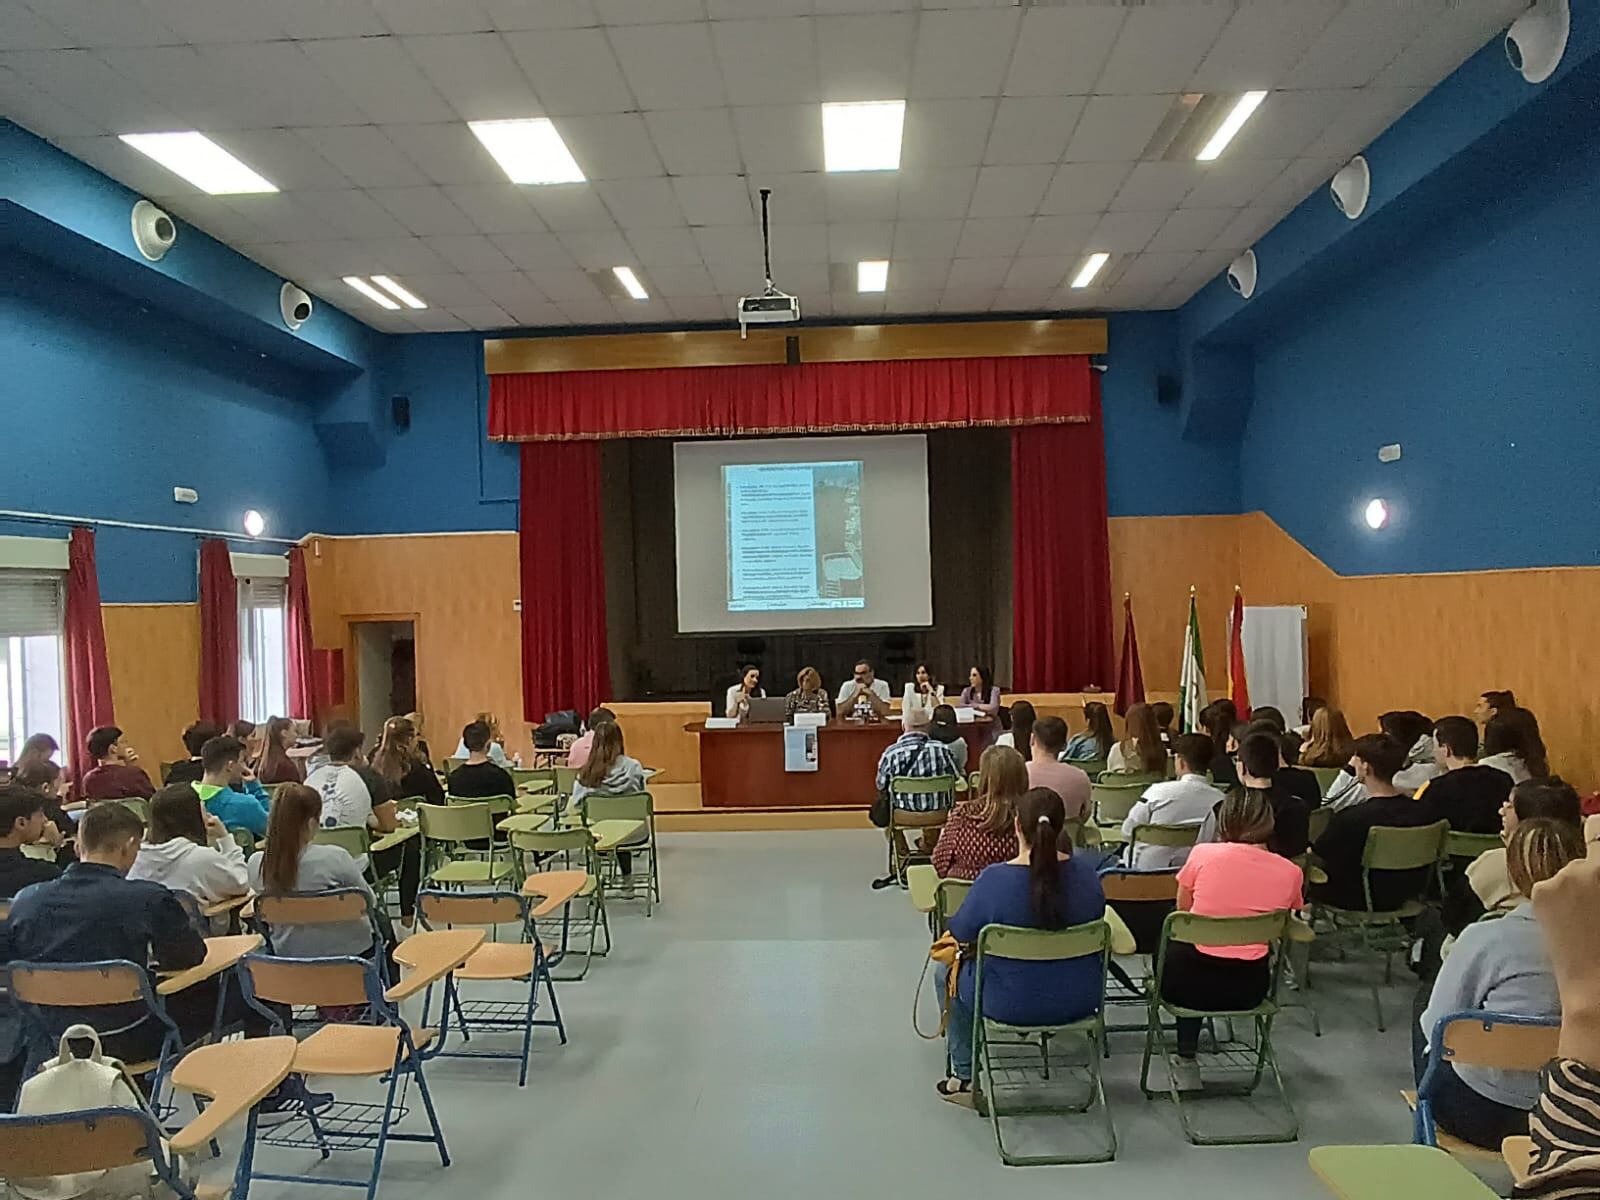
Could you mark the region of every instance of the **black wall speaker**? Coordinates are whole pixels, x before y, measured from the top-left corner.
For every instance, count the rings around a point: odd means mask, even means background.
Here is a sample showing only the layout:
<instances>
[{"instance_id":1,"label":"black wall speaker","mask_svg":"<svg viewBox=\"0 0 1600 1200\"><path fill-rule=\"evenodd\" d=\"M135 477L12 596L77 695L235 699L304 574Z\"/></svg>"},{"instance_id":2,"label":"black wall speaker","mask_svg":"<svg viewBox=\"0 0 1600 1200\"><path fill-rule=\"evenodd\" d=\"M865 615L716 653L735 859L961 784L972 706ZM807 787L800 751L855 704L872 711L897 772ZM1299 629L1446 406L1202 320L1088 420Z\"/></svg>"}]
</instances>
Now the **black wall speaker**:
<instances>
[{"instance_id":1,"label":"black wall speaker","mask_svg":"<svg viewBox=\"0 0 1600 1200\"><path fill-rule=\"evenodd\" d=\"M1174 407L1180 402L1182 389L1180 378L1174 375L1162 374L1157 376L1156 385L1156 399L1158 404L1165 407Z\"/></svg>"},{"instance_id":2,"label":"black wall speaker","mask_svg":"<svg viewBox=\"0 0 1600 1200\"><path fill-rule=\"evenodd\" d=\"M410 403L408 396L394 396L391 401L392 419L396 430L403 432L408 430L411 424Z\"/></svg>"}]
</instances>

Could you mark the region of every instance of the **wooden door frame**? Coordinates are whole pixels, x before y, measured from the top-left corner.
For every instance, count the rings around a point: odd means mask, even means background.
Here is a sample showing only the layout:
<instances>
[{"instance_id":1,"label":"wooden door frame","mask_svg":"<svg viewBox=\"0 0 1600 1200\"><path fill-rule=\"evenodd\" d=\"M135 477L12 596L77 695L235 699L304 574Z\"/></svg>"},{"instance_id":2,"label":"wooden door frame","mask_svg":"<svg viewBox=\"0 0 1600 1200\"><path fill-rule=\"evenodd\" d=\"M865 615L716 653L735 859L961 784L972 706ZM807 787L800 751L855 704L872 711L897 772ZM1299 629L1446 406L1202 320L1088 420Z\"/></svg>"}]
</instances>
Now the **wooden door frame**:
<instances>
[{"instance_id":1,"label":"wooden door frame","mask_svg":"<svg viewBox=\"0 0 1600 1200\"><path fill-rule=\"evenodd\" d=\"M414 641L419 647L415 672L415 688L417 711L423 711L423 676L420 651L422 620L419 612L372 612L368 613L340 614L345 626L345 646L346 662L351 666L346 672L346 687L345 706L359 726L360 708L360 664L356 631L357 625L377 623L411 622ZM363 730L368 735L369 746L375 746L381 730Z\"/></svg>"}]
</instances>

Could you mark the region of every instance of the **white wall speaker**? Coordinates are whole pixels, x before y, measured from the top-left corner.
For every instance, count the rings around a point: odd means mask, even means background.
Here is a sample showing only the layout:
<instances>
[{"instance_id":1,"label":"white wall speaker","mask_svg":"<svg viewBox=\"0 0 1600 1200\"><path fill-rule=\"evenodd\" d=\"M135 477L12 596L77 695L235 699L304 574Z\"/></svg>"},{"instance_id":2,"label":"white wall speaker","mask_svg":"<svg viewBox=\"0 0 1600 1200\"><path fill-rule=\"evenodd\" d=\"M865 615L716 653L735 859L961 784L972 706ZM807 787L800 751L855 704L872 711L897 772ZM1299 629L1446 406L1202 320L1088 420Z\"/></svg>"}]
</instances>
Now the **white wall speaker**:
<instances>
[{"instance_id":1,"label":"white wall speaker","mask_svg":"<svg viewBox=\"0 0 1600 1200\"><path fill-rule=\"evenodd\" d=\"M1230 287L1243 298L1248 299L1253 295L1257 280L1257 261L1254 249L1249 249L1238 256L1228 267L1227 278Z\"/></svg>"},{"instance_id":2,"label":"white wall speaker","mask_svg":"<svg viewBox=\"0 0 1600 1200\"><path fill-rule=\"evenodd\" d=\"M1362 215L1370 197L1371 181L1370 167L1363 155L1356 155L1335 174L1330 185L1330 193L1335 206L1347 219L1354 220Z\"/></svg>"},{"instance_id":3,"label":"white wall speaker","mask_svg":"<svg viewBox=\"0 0 1600 1200\"><path fill-rule=\"evenodd\" d=\"M280 290L280 312L285 323L290 330L298 330L312 314L313 304L311 297L303 290L291 283L285 281Z\"/></svg>"},{"instance_id":4,"label":"white wall speaker","mask_svg":"<svg viewBox=\"0 0 1600 1200\"><path fill-rule=\"evenodd\" d=\"M1505 49L1511 66L1521 74L1527 82L1536 84L1545 81L1555 70L1564 55L1570 32L1570 15L1569 0L1534 0L1528 10L1512 24L1505 36Z\"/></svg>"},{"instance_id":5,"label":"white wall speaker","mask_svg":"<svg viewBox=\"0 0 1600 1200\"><path fill-rule=\"evenodd\" d=\"M134 242L141 255L150 261L159 261L175 243L178 231L176 224L171 216L147 200L139 199L132 208L131 225Z\"/></svg>"}]
</instances>

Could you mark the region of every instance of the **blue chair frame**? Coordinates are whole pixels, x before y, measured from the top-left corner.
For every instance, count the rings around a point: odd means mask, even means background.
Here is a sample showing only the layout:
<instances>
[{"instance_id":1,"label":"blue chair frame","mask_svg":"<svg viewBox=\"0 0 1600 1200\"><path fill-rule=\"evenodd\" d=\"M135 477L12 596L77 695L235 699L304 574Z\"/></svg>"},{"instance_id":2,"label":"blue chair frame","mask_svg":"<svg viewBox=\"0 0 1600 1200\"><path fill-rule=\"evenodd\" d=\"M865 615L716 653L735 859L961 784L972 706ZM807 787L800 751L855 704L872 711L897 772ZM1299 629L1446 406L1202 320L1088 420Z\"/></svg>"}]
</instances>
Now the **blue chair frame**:
<instances>
[{"instance_id":1,"label":"blue chair frame","mask_svg":"<svg viewBox=\"0 0 1600 1200\"><path fill-rule=\"evenodd\" d=\"M350 896L362 896L365 902L365 916L370 930L377 963L382 981L386 987L394 982L389 976L384 934L379 924L375 896L353 887L314 892L293 892L271 893L256 898L252 922L262 934L269 955L279 957L273 945L271 924L261 913L263 901L269 906L273 900L312 900Z\"/></svg>"},{"instance_id":2,"label":"blue chair frame","mask_svg":"<svg viewBox=\"0 0 1600 1200\"><path fill-rule=\"evenodd\" d=\"M1465 1010L1445 1015L1436 1022L1429 1038L1429 1052L1426 1067L1417 1087L1413 1137L1414 1144L1437 1147L1437 1128L1433 1112L1432 1096L1446 1065L1453 1065L1453 1057L1444 1045L1444 1034L1447 1027L1454 1022L1469 1022L1480 1025L1486 1033L1498 1026L1513 1026L1543 1028L1558 1032L1561 1022L1481 1010Z\"/></svg>"},{"instance_id":3,"label":"blue chair frame","mask_svg":"<svg viewBox=\"0 0 1600 1200\"><path fill-rule=\"evenodd\" d=\"M196 1200L196 1193L184 1181L180 1173L164 1151L161 1130L148 1114L136 1109L119 1107L105 1107L42 1115L26 1116L0 1112L0 1146L5 1146L13 1132L25 1139L50 1130L70 1126L81 1126L87 1134L103 1124L119 1124L132 1127L144 1136L144 1153L121 1161L110 1161L113 1156L91 1163L62 1164L65 1171L102 1169L148 1162L158 1179L181 1200Z\"/></svg>"}]
</instances>

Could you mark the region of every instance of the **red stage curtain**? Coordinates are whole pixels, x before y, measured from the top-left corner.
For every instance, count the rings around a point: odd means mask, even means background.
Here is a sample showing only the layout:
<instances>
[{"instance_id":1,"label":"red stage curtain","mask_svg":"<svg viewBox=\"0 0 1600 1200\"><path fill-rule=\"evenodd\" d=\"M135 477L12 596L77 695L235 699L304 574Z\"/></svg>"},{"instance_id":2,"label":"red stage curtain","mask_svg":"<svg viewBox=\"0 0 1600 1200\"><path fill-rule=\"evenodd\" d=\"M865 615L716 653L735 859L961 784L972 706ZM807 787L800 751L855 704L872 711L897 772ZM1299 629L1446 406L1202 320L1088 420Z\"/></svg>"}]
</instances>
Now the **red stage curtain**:
<instances>
[{"instance_id":1,"label":"red stage curtain","mask_svg":"<svg viewBox=\"0 0 1600 1200\"><path fill-rule=\"evenodd\" d=\"M289 715L297 718L308 719L314 716L314 673L309 590L303 548L295 545L288 552L288 568L286 621L287 625L286 645Z\"/></svg>"},{"instance_id":2,"label":"red stage curtain","mask_svg":"<svg viewBox=\"0 0 1600 1200\"><path fill-rule=\"evenodd\" d=\"M1013 579L1014 614L1012 691L1078 691L1089 685L1107 689L1113 684L1112 651L1113 639L1104 451L1096 386L1094 397L1096 419L1092 424L1060 425L1015 429L1012 434Z\"/></svg>"},{"instance_id":3,"label":"red stage curtain","mask_svg":"<svg viewBox=\"0 0 1600 1200\"><path fill-rule=\"evenodd\" d=\"M95 558L95 533L89 528L74 528L70 535L65 594L64 633L67 695L67 733L73 777L78 781L93 764L86 747L87 735L96 727L114 723L113 702Z\"/></svg>"},{"instance_id":4,"label":"red stage curtain","mask_svg":"<svg viewBox=\"0 0 1600 1200\"><path fill-rule=\"evenodd\" d=\"M606 698L610 688L600 507L600 448L598 442L530 442L521 449L520 534L523 703L525 720L539 724L548 712L574 708L583 715Z\"/></svg>"},{"instance_id":5,"label":"red stage curtain","mask_svg":"<svg viewBox=\"0 0 1600 1200\"><path fill-rule=\"evenodd\" d=\"M772 365L491 375L489 434L492 439L520 441L861 430L913 430L922 428L1089 422L1093 411L1088 360L1080 355L824 364Z\"/></svg>"},{"instance_id":6,"label":"red stage curtain","mask_svg":"<svg viewBox=\"0 0 1600 1200\"><path fill-rule=\"evenodd\" d=\"M237 718L239 705L239 675L237 587L226 543L218 538L201 543L199 589L200 641L199 717L225 725Z\"/></svg>"}]
</instances>

